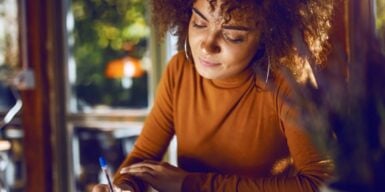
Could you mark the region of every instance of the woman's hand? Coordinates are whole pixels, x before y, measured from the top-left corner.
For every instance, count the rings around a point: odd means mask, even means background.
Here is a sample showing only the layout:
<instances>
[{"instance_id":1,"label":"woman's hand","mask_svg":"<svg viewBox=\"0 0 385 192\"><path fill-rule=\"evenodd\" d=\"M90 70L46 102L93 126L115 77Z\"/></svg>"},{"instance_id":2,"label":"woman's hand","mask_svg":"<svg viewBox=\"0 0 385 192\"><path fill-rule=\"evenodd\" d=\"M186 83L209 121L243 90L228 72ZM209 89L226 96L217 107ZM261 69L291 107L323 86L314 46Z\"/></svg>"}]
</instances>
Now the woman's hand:
<instances>
[{"instance_id":1,"label":"woman's hand","mask_svg":"<svg viewBox=\"0 0 385 192\"><path fill-rule=\"evenodd\" d=\"M150 185L157 190L163 192L173 191L177 192L181 191L182 185L184 179L188 173L181 169L164 162L148 161L143 161L143 162L131 165L132 166L122 168L120 172L122 174L128 174L132 175L141 179Z\"/></svg>"},{"instance_id":2,"label":"woman's hand","mask_svg":"<svg viewBox=\"0 0 385 192\"><path fill-rule=\"evenodd\" d=\"M105 184L98 184L93 187L92 192L111 192L109 186ZM114 192L134 192L133 188L131 186L127 185L123 185L119 187L116 186L112 187L114 188Z\"/></svg>"}]
</instances>

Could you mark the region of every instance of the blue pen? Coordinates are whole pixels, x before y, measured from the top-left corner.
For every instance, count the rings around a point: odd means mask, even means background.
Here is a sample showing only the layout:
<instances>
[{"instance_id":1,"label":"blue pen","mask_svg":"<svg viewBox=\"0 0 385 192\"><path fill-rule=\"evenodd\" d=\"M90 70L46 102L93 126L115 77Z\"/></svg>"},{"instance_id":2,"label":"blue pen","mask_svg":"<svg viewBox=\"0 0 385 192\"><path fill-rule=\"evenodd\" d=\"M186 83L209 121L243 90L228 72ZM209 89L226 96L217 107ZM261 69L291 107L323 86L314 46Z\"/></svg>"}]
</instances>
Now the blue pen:
<instances>
[{"instance_id":1,"label":"blue pen","mask_svg":"<svg viewBox=\"0 0 385 192\"><path fill-rule=\"evenodd\" d=\"M112 185L107 169L107 164L105 159L103 159L105 158L101 156L100 158L99 156L99 163L106 176L110 190L112 191L110 192L114 192Z\"/></svg>"}]
</instances>

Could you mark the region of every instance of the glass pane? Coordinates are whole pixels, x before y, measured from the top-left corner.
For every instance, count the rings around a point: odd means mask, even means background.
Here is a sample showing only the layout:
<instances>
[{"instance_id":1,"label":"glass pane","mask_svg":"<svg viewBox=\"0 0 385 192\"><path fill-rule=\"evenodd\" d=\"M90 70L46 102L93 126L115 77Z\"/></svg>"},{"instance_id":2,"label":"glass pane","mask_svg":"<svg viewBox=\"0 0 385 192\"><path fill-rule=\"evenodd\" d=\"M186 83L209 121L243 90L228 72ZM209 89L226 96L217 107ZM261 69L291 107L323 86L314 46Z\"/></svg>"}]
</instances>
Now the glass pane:
<instances>
[{"instance_id":1,"label":"glass pane","mask_svg":"<svg viewBox=\"0 0 385 192\"><path fill-rule=\"evenodd\" d=\"M25 191L25 169L23 139L23 134L20 119L17 117L6 123L5 124L4 117L5 113L16 103L16 98L10 87L12 80L15 75L16 71L20 64L19 55L19 38L18 1L14 0L0 0L0 124L1 129L0 142L0 191L7 191L14 192Z\"/></svg>"},{"instance_id":2,"label":"glass pane","mask_svg":"<svg viewBox=\"0 0 385 192\"><path fill-rule=\"evenodd\" d=\"M0 112L4 112L8 110L15 102L12 94L8 86L12 78L14 73L14 69L18 66L19 61L18 44L18 20L17 1L13 0L0 0Z\"/></svg>"},{"instance_id":3,"label":"glass pane","mask_svg":"<svg viewBox=\"0 0 385 192\"><path fill-rule=\"evenodd\" d=\"M108 164L108 170L111 176L115 173L121 163L124 159L131 151L139 133L138 129L131 127L125 127L116 129L102 129L99 127L88 127L76 126L74 129L74 135L72 143L73 149L73 156L76 191L91 191L93 185L100 183L107 183L104 173L100 167L98 160L99 156L103 156Z\"/></svg>"},{"instance_id":4,"label":"glass pane","mask_svg":"<svg viewBox=\"0 0 385 192\"><path fill-rule=\"evenodd\" d=\"M377 34L381 42L383 52L385 53L385 1L383 0L376 0L376 10L375 8L376 14L376 26Z\"/></svg>"},{"instance_id":5,"label":"glass pane","mask_svg":"<svg viewBox=\"0 0 385 192\"><path fill-rule=\"evenodd\" d=\"M90 112L101 111L111 109L144 109L148 107L149 79L149 72L151 64L149 53L149 42L150 30L147 22L146 15L147 3L144 1L132 0L73 0L70 6L70 10L67 16L67 26L69 37L70 54L69 57L69 69L68 76L71 88L71 94L70 108L71 112Z\"/></svg>"}]
</instances>

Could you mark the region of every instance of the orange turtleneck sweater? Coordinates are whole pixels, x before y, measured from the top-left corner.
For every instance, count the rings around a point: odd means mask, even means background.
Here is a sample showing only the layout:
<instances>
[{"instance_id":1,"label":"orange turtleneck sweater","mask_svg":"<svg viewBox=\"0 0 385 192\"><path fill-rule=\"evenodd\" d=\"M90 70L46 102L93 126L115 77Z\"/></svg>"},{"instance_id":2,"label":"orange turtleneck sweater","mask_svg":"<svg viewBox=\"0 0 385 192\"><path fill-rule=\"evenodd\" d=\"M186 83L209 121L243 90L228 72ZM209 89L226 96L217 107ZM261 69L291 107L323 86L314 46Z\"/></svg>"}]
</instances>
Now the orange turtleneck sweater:
<instances>
[{"instance_id":1,"label":"orange turtleneck sweater","mask_svg":"<svg viewBox=\"0 0 385 192\"><path fill-rule=\"evenodd\" d=\"M158 88L154 105L145 123L141 134L136 142L133 150L121 166L126 166L146 159L155 160L161 160L174 133L177 139L178 166L190 173L183 182L182 191L224 191L233 192L237 191L270 192L287 191L303 192L317 191L319 186L330 177L329 163L318 152L306 133L295 121L296 114L285 98L291 93L283 78L276 76L267 84L257 75L248 70L231 79L223 80L208 80L200 76L195 69L193 63L187 61L183 53L178 53L169 63ZM127 175L116 175L115 184L126 182L133 184L135 188L143 190L144 186L142 182Z\"/></svg>"}]
</instances>

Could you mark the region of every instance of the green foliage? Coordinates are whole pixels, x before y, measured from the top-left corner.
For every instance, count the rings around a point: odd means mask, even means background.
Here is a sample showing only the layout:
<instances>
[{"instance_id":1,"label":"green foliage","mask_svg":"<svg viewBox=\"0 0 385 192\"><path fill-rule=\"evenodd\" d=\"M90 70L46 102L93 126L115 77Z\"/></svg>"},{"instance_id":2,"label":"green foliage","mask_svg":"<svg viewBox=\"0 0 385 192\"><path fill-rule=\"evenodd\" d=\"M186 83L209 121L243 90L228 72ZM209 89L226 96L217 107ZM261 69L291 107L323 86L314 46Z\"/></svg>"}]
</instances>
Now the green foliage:
<instances>
[{"instance_id":1,"label":"green foliage","mask_svg":"<svg viewBox=\"0 0 385 192\"><path fill-rule=\"evenodd\" d=\"M150 30L146 21L146 2L135 0L73 0L71 8L74 18L75 25L72 34L74 40L74 44L72 49L74 58L76 63L76 82L74 89L80 102L92 106L101 105L131 107L137 105L147 105L147 100L143 100L138 103L134 103L132 96L136 85L129 90L122 88L120 80L116 79L107 79L104 74L107 62L128 55L141 59L147 49L147 40L150 34ZM124 50L124 46L127 42L136 48L130 51ZM145 90L142 94L147 94L147 84L142 84L140 90Z\"/></svg>"},{"instance_id":2,"label":"green foliage","mask_svg":"<svg viewBox=\"0 0 385 192\"><path fill-rule=\"evenodd\" d=\"M382 44L382 49L385 54L385 1L383 0L376 0L376 21L376 27L377 33Z\"/></svg>"}]
</instances>

